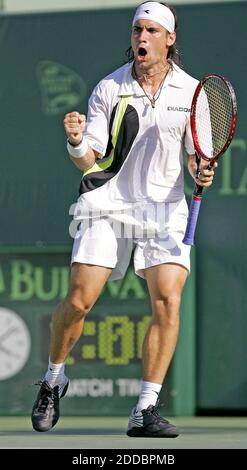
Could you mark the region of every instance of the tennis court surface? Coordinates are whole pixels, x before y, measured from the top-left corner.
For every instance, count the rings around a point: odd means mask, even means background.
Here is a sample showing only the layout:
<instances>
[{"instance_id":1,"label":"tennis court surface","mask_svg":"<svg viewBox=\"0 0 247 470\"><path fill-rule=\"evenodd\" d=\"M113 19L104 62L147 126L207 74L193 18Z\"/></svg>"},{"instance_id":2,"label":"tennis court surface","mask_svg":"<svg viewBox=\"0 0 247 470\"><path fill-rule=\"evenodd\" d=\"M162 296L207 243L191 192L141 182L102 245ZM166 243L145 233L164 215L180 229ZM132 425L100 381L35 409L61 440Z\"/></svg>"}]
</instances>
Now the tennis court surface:
<instances>
[{"instance_id":1,"label":"tennis court surface","mask_svg":"<svg viewBox=\"0 0 247 470\"><path fill-rule=\"evenodd\" d=\"M47 433L37 433L32 430L30 417L0 417L0 449L102 449L217 449L247 449L247 417L196 417L168 418L181 429L181 436L175 439L143 438L130 438L125 434L127 422L127 418L119 417L62 417L54 429Z\"/></svg>"}]
</instances>

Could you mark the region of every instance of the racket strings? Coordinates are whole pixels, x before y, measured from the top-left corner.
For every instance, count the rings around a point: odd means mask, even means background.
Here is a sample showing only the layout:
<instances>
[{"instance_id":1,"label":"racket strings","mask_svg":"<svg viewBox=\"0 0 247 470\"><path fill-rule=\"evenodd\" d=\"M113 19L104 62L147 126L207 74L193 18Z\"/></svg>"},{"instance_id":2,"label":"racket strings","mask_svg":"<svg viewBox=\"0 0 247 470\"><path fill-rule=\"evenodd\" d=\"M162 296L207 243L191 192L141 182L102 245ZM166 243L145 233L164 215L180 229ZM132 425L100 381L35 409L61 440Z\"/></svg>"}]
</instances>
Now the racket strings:
<instances>
[{"instance_id":1,"label":"racket strings","mask_svg":"<svg viewBox=\"0 0 247 470\"><path fill-rule=\"evenodd\" d=\"M225 145L230 133L232 124L232 99L226 84L220 77L212 77L208 80L206 80L197 98L196 111L196 124L198 143L201 149L205 155L211 158L219 154Z\"/></svg>"}]
</instances>

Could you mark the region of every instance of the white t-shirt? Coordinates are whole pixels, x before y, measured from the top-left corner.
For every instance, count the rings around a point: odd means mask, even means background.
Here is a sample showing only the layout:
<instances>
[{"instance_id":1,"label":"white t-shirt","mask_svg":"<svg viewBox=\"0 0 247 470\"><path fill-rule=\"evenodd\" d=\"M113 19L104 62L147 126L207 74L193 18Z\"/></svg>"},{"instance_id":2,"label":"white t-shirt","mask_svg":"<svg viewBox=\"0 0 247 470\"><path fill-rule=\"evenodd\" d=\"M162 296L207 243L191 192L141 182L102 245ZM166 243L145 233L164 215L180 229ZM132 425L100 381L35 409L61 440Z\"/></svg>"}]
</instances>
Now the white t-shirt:
<instances>
[{"instance_id":1,"label":"white t-shirt","mask_svg":"<svg viewBox=\"0 0 247 470\"><path fill-rule=\"evenodd\" d=\"M81 195L78 202L83 204L84 208L118 210L134 203L151 201L160 202L174 202L184 198L183 151L183 147L189 155L195 152L190 129L190 111L192 99L198 81L190 76L174 64L165 80L154 108L137 81L133 79L131 72L133 63L122 66L102 80L95 88L89 100L86 130L84 136L91 147L104 157L109 137L109 126L113 109L123 96L131 96L129 103L135 110L138 130L127 156L117 174L101 186Z\"/></svg>"}]
</instances>

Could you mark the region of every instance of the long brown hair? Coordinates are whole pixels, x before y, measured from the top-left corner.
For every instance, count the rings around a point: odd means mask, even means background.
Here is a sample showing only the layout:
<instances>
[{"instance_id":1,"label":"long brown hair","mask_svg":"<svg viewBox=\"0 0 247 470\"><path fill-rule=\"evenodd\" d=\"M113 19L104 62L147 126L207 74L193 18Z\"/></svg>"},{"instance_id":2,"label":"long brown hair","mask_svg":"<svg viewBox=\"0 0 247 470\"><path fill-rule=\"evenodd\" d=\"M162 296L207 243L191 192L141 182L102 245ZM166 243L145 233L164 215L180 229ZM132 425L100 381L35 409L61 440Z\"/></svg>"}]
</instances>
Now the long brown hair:
<instances>
[{"instance_id":1,"label":"long brown hair","mask_svg":"<svg viewBox=\"0 0 247 470\"><path fill-rule=\"evenodd\" d=\"M169 47L167 58L171 60L176 64L180 66L181 64L181 59L179 51L175 42L173 45ZM165 6L170 9L174 16L175 20L175 31L177 31L178 25L177 14L175 8L168 4L163 2L157 2ZM131 45L127 50L125 54L127 57L128 62L130 62L134 60L134 55ZM143 4L148 3L147 1L142 3Z\"/></svg>"}]
</instances>

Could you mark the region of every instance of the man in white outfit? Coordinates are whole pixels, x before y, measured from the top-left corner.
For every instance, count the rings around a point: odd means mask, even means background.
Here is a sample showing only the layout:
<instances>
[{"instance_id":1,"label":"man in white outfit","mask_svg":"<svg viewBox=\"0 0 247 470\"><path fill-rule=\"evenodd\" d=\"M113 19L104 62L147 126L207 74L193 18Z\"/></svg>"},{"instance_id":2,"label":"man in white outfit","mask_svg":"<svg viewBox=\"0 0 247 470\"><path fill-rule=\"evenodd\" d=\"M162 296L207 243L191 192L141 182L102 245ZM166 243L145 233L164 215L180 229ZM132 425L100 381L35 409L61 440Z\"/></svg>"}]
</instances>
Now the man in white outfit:
<instances>
[{"instance_id":1,"label":"man in white outfit","mask_svg":"<svg viewBox=\"0 0 247 470\"><path fill-rule=\"evenodd\" d=\"M208 170L206 162L201 162L199 177L190 127L190 108L193 95L198 82L178 67L178 53L175 47L177 19L174 8L158 2L145 2L138 7L133 20L131 40L132 50L132 60L105 78L96 86L89 100L87 118L76 111L67 114L63 122L68 139L67 146L71 161L84 173L81 185L81 195L77 204L77 217L82 222L73 246L70 288L66 298L57 308L53 315L49 366L33 408L32 421L35 431L46 431L55 425L59 417L59 399L67 392L68 380L64 373L64 363L69 353L82 334L85 317L93 306L108 279L118 279L124 276L133 250L135 272L146 280L152 307L152 317L143 344L143 378L139 399L130 416L127 434L132 437L176 437L180 434L177 428L159 415L157 408L157 399L176 347L179 328L179 311L182 291L190 268L190 249L182 242L186 226L188 211L184 195L183 170L183 149L187 151L189 172L198 184L208 187L212 184L214 169ZM127 231L116 230L119 225Z\"/></svg>"}]
</instances>

